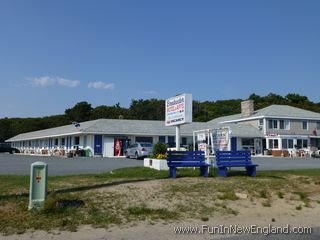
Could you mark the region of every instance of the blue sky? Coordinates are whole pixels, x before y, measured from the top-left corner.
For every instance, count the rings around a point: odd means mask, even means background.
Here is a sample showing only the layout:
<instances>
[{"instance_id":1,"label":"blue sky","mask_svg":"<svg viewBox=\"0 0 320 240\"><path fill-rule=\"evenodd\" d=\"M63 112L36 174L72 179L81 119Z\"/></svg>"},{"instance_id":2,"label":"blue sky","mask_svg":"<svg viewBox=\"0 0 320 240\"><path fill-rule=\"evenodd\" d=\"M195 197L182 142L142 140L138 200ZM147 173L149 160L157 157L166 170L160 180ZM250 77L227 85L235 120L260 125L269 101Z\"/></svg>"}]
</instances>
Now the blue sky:
<instances>
[{"instance_id":1,"label":"blue sky","mask_svg":"<svg viewBox=\"0 0 320 240\"><path fill-rule=\"evenodd\" d=\"M271 92L283 95L293 92L308 96L313 101L320 102L320 1L268 0L239 1L221 0L200 1L175 0L147 1L133 0L101 1L62 0L48 1L42 0L34 1L0 0L0 64L1 100L0 117L29 117L64 113L65 109L81 101L88 101L94 106L119 104L128 107L132 99L147 98L159 98L164 99L183 92L192 93L194 99L201 101L236 98L246 98L253 92L260 95L265 95Z\"/></svg>"}]
</instances>

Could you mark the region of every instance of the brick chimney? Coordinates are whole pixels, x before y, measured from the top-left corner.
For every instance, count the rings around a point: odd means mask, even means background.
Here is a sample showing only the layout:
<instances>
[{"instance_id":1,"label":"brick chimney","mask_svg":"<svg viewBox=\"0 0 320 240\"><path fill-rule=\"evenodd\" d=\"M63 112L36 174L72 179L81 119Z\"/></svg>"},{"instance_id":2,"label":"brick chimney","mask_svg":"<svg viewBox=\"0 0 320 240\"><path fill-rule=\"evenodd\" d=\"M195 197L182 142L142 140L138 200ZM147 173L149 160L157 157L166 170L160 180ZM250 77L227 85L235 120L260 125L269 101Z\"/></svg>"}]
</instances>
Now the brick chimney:
<instances>
[{"instance_id":1,"label":"brick chimney","mask_svg":"<svg viewBox=\"0 0 320 240\"><path fill-rule=\"evenodd\" d=\"M242 116L247 116L245 117L251 116L254 112L254 101L252 100L245 100L247 101L242 101L241 104L241 112Z\"/></svg>"}]
</instances>

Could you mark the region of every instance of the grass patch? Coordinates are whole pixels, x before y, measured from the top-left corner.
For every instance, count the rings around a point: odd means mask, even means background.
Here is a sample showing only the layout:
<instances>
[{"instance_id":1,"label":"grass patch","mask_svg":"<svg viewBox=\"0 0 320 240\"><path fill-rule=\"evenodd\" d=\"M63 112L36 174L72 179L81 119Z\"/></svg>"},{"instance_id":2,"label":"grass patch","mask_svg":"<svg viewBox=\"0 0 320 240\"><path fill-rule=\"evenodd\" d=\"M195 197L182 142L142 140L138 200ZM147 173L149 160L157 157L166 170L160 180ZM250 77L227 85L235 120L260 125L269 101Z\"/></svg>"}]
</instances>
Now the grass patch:
<instances>
[{"instance_id":1,"label":"grass patch","mask_svg":"<svg viewBox=\"0 0 320 240\"><path fill-rule=\"evenodd\" d=\"M235 190L228 190L224 191L222 195L218 195L218 199L223 200L229 200L234 201L239 199L236 195L234 191Z\"/></svg>"},{"instance_id":2,"label":"grass patch","mask_svg":"<svg viewBox=\"0 0 320 240\"><path fill-rule=\"evenodd\" d=\"M308 193L299 191L296 191L292 193L298 195L301 201L304 202L305 206L308 207L310 206L310 200L308 196Z\"/></svg>"},{"instance_id":3,"label":"grass patch","mask_svg":"<svg viewBox=\"0 0 320 240\"><path fill-rule=\"evenodd\" d=\"M265 207L271 207L271 202L268 200L266 200L262 202L262 206Z\"/></svg>"},{"instance_id":4,"label":"grass patch","mask_svg":"<svg viewBox=\"0 0 320 240\"><path fill-rule=\"evenodd\" d=\"M53 193L49 195L44 204L44 207L42 211L47 214L51 214L60 213L64 211L70 210L70 208L76 208L84 206L84 201L80 199L72 197L71 195L64 196L62 199L62 197L58 197L55 193Z\"/></svg>"},{"instance_id":5,"label":"grass patch","mask_svg":"<svg viewBox=\"0 0 320 240\"><path fill-rule=\"evenodd\" d=\"M207 222L208 220L209 222L209 217L201 217L201 221Z\"/></svg>"},{"instance_id":6,"label":"grass patch","mask_svg":"<svg viewBox=\"0 0 320 240\"><path fill-rule=\"evenodd\" d=\"M262 198L268 198L268 194L267 190L263 189L264 190L260 190L259 193L259 197Z\"/></svg>"},{"instance_id":7,"label":"grass patch","mask_svg":"<svg viewBox=\"0 0 320 240\"><path fill-rule=\"evenodd\" d=\"M11 193L14 194L19 194L28 191L30 178L29 176L8 176L0 175L0 195L3 195Z\"/></svg>"},{"instance_id":8,"label":"grass patch","mask_svg":"<svg viewBox=\"0 0 320 240\"><path fill-rule=\"evenodd\" d=\"M277 195L280 199L283 199L284 197L284 193L280 191L279 192L278 190Z\"/></svg>"},{"instance_id":9,"label":"grass patch","mask_svg":"<svg viewBox=\"0 0 320 240\"><path fill-rule=\"evenodd\" d=\"M70 176L49 177L48 185L49 195L43 211L28 211L28 198L29 176L0 176L0 233L6 234L21 233L28 229L39 229L46 230L57 229L75 231L80 224L88 224L98 227L107 227L111 224L132 224L138 221L148 221L155 222L159 220L167 221L179 219L195 218L205 221L216 214L228 214L235 215L239 213L229 207L230 201L238 200L235 192L243 192L255 200L261 198L263 207L271 207L270 196L275 192L279 198L284 198L284 193L298 196L307 207L311 201L309 193L301 191L308 184L308 189L319 185L309 184L309 182L320 183L320 169L285 171L258 171L257 177L252 178L234 171L229 178L212 178L217 173L214 168L210 169L210 178L199 177L199 169L177 169L178 178L169 180L168 175L168 171L158 171L150 168L136 167L120 169L101 174L89 174ZM138 184L155 179L168 179L164 181L156 182L156 187L143 188ZM312 198L317 199L312 194Z\"/></svg>"},{"instance_id":10,"label":"grass patch","mask_svg":"<svg viewBox=\"0 0 320 240\"><path fill-rule=\"evenodd\" d=\"M170 211L164 208L156 208L158 209L149 208L144 205L140 206L130 207L126 209L127 213L130 216L128 217L132 217L135 219L143 220L150 219L152 220L159 219L165 220L170 219L177 219L180 217L179 216L178 212Z\"/></svg>"}]
</instances>

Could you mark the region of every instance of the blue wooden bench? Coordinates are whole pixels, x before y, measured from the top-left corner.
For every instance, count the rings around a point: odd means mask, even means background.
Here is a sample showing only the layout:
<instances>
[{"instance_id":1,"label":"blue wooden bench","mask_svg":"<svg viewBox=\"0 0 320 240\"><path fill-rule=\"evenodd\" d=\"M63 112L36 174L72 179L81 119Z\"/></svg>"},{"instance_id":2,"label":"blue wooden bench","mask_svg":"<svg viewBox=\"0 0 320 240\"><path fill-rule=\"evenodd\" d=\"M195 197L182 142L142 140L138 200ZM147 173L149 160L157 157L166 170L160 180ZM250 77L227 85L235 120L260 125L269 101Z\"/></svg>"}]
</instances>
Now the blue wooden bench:
<instances>
[{"instance_id":1,"label":"blue wooden bench","mask_svg":"<svg viewBox=\"0 0 320 240\"><path fill-rule=\"evenodd\" d=\"M257 164L253 164L251 160L251 155L250 150L242 150L238 151L216 151L216 163L218 170L218 176L227 177L227 168L236 167L245 167L248 175L253 177L256 176L256 168Z\"/></svg>"},{"instance_id":2,"label":"blue wooden bench","mask_svg":"<svg viewBox=\"0 0 320 240\"><path fill-rule=\"evenodd\" d=\"M168 151L167 154L167 164L169 168L169 174L171 178L176 178L176 171L177 167L199 167L200 169L200 175L206 177L208 177L209 167L211 165L205 162L205 153L202 151Z\"/></svg>"}]
</instances>

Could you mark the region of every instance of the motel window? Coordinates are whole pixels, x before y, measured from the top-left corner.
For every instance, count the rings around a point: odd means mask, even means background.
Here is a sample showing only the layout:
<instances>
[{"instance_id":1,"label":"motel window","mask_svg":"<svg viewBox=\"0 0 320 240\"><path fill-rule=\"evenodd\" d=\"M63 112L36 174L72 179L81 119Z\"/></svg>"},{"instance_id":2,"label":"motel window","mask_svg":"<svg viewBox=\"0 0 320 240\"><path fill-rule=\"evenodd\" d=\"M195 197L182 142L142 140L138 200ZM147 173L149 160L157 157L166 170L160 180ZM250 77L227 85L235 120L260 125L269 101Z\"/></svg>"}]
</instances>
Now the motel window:
<instances>
[{"instance_id":1,"label":"motel window","mask_svg":"<svg viewBox=\"0 0 320 240\"><path fill-rule=\"evenodd\" d=\"M142 142L153 143L153 137L136 137L136 142Z\"/></svg>"},{"instance_id":2,"label":"motel window","mask_svg":"<svg viewBox=\"0 0 320 240\"><path fill-rule=\"evenodd\" d=\"M289 130L290 129L289 124L291 123L287 120L279 120L279 125L280 129Z\"/></svg>"},{"instance_id":3,"label":"motel window","mask_svg":"<svg viewBox=\"0 0 320 240\"><path fill-rule=\"evenodd\" d=\"M159 142L161 143L165 143L165 136L159 136Z\"/></svg>"},{"instance_id":4,"label":"motel window","mask_svg":"<svg viewBox=\"0 0 320 240\"><path fill-rule=\"evenodd\" d=\"M175 137L173 136L168 136L168 143L174 143L175 141Z\"/></svg>"},{"instance_id":5,"label":"motel window","mask_svg":"<svg viewBox=\"0 0 320 240\"><path fill-rule=\"evenodd\" d=\"M175 147L175 137L173 136L168 136L168 146L171 147Z\"/></svg>"},{"instance_id":6,"label":"motel window","mask_svg":"<svg viewBox=\"0 0 320 240\"><path fill-rule=\"evenodd\" d=\"M242 138L241 141L242 145L242 149L250 149L248 150L254 149L254 139L252 138Z\"/></svg>"},{"instance_id":7,"label":"motel window","mask_svg":"<svg viewBox=\"0 0 320 240\"><path fill-rule=\"evenodd\" d=\"M65 146L65 138L62 138L61 141L61 146Z\"/></svg>"},{"instance_id":8,"label":"motel window","mask_svg":"<svg viewBox=\"0 0 320 240\"><path fill-rule=\"evenodd\" d=\"M242 146L254 146L254 139L252 138L242 138Z\"/></svg>"},{"instance_id":9,"label":"motel window","mask_svg":"<svg viewBox=\"0 0 320 240\"><path fill-rule=\"evenodd\" d=\"M308 130L308 121L302 121L302 129L304 130Z\"/></svg>"},{"instance_id":10,"label":"motel window","mask_svg":"<svg viewBox=\"0 0 320 240\"><path fill-rule=\"evenodd\" d=\"M80 137L78 136L74 138L75 143L74 141L75 144L73 145L79 145L80 143Z\"/></svg>"},{"instance_id":11,"label":"motel window","mask_svg":"<svg viewBox=\"0 0 320 240\"><path fill-rule=\"evenodd\" d=\"M278 149L279 147L279 143L278 139L269 139L269 148L272 149Z\"/></svg>"},{"instance_id":12,"label":"motel window","mask_svg":"<svg viewBox=\"0 0 320 240\"><path fill-rule=\"evenodd\" d=\"M288 139L282 139L282 149L288 149Z\"/></svg>"},{"instance_id":13,"label":"motel window","mask_svg":"<svg viewBox=\"0 0 320 240\"><path fill-rule=\"evenodd\" d=\"M182 144L183 145L187 145L187 138L186 137L182 137L181 145Z\"/></svg>"},{"instance_id":14,"label":"motel window","mask_svg":"<svg viewBox=\"0 0 320 240\"><path fill-rule=\"evenodd\" d=\"M83 139L83 146L86 147L87 145L87 135L85 135Z\"/></svg>"},{"instance_id":15,"label":"motel window","mask_svg":"<svg viewBox=\"0 0 320 240\"><path fill-rule=\"evenodd\" d=\"M298 149L303 148L307 148L308 146L308 140L306 139L297 139L297 147Z\"/></svg>"},{"instance_id":16,"label":"motel window","mask_svg":"<svg viewBox=\"0 0 320 240\"><path fill-rule=\"evenodd\" d=\"M269 121L269 129L278 129L278 120L272 120L274 119L270 120Z\"/></svg>"},{"instance_id":17,"label":"motel window","mask_svg":"<svg viewBox=\"0 0 320 240\"><path fill-rule=\"evenodd\" d=\"M319 130L320 130L320 122L317 122L316 125L316 129Z\"/></svg>"},{"instance_id":18,"label":"motel window","mask_svg":"<svg viewBox=\"0 0 320 240\"><path fill-rule=\"evenodd\" d=\"M293 148L294 147L293 143L293 139L288 139L288 148Z\"/></svg>"},{"instance_id":19,"label":"motel window","mask_svg":"<svg viewBox=\"0 0 320 240\"><path fill-rule=\"evenodd\" d=\"M293 143L293 139L282 139L282 149L292 149L294 147Z\"/></svg>"},{"instance_id":20,"label":"motel window","mask_svg":"<svg viewBox=\"0 0 320 240\"><path fill-rule=\"evenodd\" d=\"M258 121L258 125L261 126L263 126L264 123L262 122L264 122L263 119L259 119Z\"/></svg>"}]
</instances>

